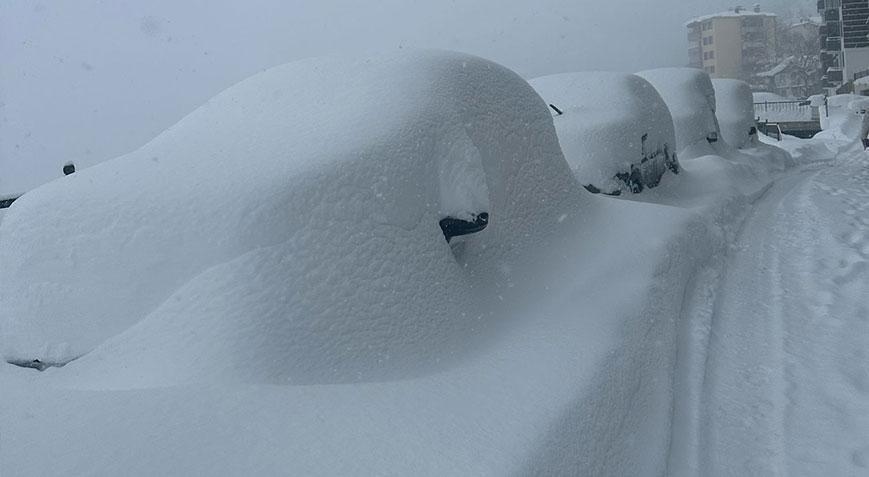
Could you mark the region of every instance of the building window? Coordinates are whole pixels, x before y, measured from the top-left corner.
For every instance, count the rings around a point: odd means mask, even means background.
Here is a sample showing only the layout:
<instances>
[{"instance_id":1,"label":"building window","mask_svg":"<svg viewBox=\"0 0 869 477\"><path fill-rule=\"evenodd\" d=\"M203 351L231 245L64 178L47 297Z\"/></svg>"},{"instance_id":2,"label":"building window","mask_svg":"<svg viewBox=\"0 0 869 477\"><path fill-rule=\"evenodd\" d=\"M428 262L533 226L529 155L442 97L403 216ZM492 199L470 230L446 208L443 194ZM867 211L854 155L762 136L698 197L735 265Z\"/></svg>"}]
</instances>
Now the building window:
<instances>
[{"instance_id":1,"label":"building window","mask_svg":"<svg viewBox=\"0 0 869 477\"><path fill-rule=\"evenodd\" d=\"M714 55L714 51L709 51L708 57L709 59L713 59L715 58Z\"/></svg>"},{"instance_id":2,"label":"building window","mask_svg":"<svg viewBox=\"0 0 869 477\"><path fill-rule=\"evenodd\" d=\"M703 45L709 45L713 44L713 37L709 36L710 37L704 37L702 41Z\"/></svg>"}]
</instances>

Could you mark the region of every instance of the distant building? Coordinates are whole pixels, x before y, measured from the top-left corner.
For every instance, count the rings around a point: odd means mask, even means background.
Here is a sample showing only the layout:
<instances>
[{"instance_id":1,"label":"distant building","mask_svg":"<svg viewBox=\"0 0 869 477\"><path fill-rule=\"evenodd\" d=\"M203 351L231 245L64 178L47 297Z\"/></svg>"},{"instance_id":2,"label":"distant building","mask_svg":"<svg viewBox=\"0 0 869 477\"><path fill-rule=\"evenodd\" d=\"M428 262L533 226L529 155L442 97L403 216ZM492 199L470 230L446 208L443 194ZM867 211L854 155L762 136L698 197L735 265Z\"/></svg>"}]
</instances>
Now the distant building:
<instances>
[{"instance_id":1,"label":"distant building","mask_svg":"<svg viewBox=\"0 0 869 477\"><path fill-rule=\"evenodd\" d=\"M738 7L726 12L696 18L687 22L689 47L689 66L706 70L713 78L723 78L740 79L755 85L757 73L769 70L775 63L776 53L776 14L762 12L759 5L750 10Z\"/></svg>"},{"instance_id":2,"label":"distant building","mask_svg":"<svg viewBox=\"0 0 869 477\"><path fill-rule=\"evenodd\" d=\"M777 34L777 55L779 59L778 64L766 71L757 74L757 90L772 92L781 96L793 98L806 98L811 95L822 92L820 69L820 52L819 37L821 18L804 18L797 22L789 25L780 25Z\"/></svg>"},{"instance_id":3,"label":"distant building","mask_svg":"<svg viewBox=\"0 0 869 477\"><path fill-rule=\"evenodd\" d=\"M762 91L772 92L787 98L805 98L815 93L815 87L813 83L813 75L798 63L798 58L792 56L787 58L768 71L762 72L757 75L758 86L762 87Z\"/></svg>"},{"instance_id":4,"label":"distant building","mask_svg":"<svg viewBox=\"0 0 869 477\"><path fill-rule=\"evenodd\" d=\"M853 81L869 75L869 0L818 0L818 7L822 23L820 29L821 61L821 70L823 86L831 93L853 91Z\"/></svg>"}]
</instances>

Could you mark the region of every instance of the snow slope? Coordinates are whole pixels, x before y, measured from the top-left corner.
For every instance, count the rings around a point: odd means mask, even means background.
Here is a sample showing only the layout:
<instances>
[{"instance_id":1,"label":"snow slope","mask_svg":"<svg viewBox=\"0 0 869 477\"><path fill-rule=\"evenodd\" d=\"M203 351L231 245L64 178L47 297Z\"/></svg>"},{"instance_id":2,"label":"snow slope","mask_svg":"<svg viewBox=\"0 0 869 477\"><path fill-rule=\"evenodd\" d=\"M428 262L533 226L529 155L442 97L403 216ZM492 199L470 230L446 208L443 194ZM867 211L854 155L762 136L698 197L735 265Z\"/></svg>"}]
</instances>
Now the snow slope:
<instances>
[{"instance_id":1,"label":"snow slope","mask_svg":"<svg viewBox=\"0 0 869 477\"><path fill-rule=\"evenodd\" d=\"M655 187L668 170L678 172L679 168L675 150L676 145L671 115L666 105L652 85L636 75L604 72L583 72L552 75L534 79L529 82L546 102L557 107L564 114L556 114L554 121L562 149L579 183L604 192L640 191L645 187ZM634 177L626 180L616 176L630 177L633 173Z\"/></svg>"}]
</instances>

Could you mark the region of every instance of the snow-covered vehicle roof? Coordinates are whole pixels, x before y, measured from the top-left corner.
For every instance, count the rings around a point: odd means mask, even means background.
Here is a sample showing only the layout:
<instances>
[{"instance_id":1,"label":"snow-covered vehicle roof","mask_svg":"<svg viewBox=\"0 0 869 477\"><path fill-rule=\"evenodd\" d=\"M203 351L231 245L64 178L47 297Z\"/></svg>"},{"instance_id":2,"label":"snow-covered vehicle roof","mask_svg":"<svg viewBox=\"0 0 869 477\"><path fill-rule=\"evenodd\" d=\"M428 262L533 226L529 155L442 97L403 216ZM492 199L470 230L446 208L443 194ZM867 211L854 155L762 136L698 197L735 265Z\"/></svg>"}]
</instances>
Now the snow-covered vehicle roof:
<instances>
[{"instance_id":1,"label":"snow-covered vehicle roof","mask_svg":"<svg viewBox=\"0 0 869 477\"><path fill-rule=\"evenodd\" d=\"M557 111L554 121L563 152L579 182L590 190L608 193L619 193L624 190L639 192L644 188L656 186L668 169L678 174L679 168L676 156L673 122L667 106L653 86L637 75L609 72L578 72L553 75L529 80L532 86Z\"/></svg>"},{"instance_id":2,"label":"snow-covered vehicle roof","mask_svg":"<svg viewBox=\"0 0 869 477\"><path fill-rule=\"evenodd\" d=\"M476 57L448 52L418 52L363 60L325 58L305 60L267 70L225 90L137 151L31 190L8 209L0 239L0 350L7 359L60 363L89 352L82 360L112 361L145 382L153 374L169 381L177 372L201 378L216 374L243 379L264 378L298 382L328 382L395 377L438 359L467 334L467 316L475 310L474 279L495 262L504 266L524 242L532 243L582 200L582 193L561 153L548 107L523 79L504 67ZM466 263L460 266L438 223L445 217L472 218L483 211L491 215L490 227L463 243Z\"/></svg>"},{"instance_id":3,"label":"snow-covered vehicle roof","mask_svg":"<svg viewBox=\"0 0 869 477\"><path fill-rule=\"evenodd\" d=\"M754 147L758 142L753 95L749 84L743 81L732 79L712 79L715 92L717 107L716 114L724 140L730 145L737 148Z\"/></svg>"},{"instance_id":4,"label":"snow-covered vehicle roof","mask_svg":"<svg viewBox=\"0 0 869 477\"><path fill-rule=\"evenodd\" d=\"M691 68L663 68L638 72L637 74L650 82L657 90L666 103L673 118L676 133L677 151L682 159L687 159L717 153L710 145L718 141L720 134L719 125L715 114L716 110L715 92L709 75L702 70Z\"/></svg>"}]
</instances>

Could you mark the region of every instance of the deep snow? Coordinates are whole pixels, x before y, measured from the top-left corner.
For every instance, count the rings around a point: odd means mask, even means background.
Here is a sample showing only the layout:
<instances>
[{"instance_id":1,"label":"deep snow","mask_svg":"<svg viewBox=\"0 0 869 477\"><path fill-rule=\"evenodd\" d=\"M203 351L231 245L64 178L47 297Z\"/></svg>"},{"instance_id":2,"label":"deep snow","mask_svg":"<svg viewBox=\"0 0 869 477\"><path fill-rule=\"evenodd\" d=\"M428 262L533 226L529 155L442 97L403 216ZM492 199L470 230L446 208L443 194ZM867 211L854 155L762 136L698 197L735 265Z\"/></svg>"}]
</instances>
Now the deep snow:
<instances>
[{"instance_id":1,"label":"deep snow","mask_svg":"<svg viewBox=\"0 0 869 477\"><path fill-rule=\"evenodd\" d=\"M587 194L574 179L560 151L547 105L519 77L487 61L440 52L358 62L319 60L278 68L229 90L136 153L48 185L10 209L0 229L0 284L24 295L2 292L3 348L25 358L62 333L48 328L58 319L33 312L26 324L6 310L99 310L112 322L111 306L129 306L116 335L101 328L76 329L87 356L46 372L0 365L0 461L3 475L101 474L106 475L511 475L698 475L816 469L859 475L866 461L860 358L865 328L863 239L865 155L852 149L849 161L834 158L854 145L838 139L770 141L738 151L722 143L683 162L683 174L664 176L660 187L625 200ZM171 260L203 269L185 284L161 284L152 307L107 293L69 294L70 306L39 290L54 284L110 290L116 283L80 272L90 266L125 271L103 255L134 251L140 265L171 250L117 247L118 239L137 230L160 246L188 244ZM818 313L792 313L787 323L777 314L726 312L753 301L726 300L740 289L775 311L763 293L777 276L755 266L773 255L797 267L826 262L817 279L839 279L837 328L819 327ZM814 190L826 203L797 223L800 233L841 233L842 246L821 240L810 254L767 242L802 243L785 227L810 195L788 204L788 191ZM437 218L486 206L494 214L490 228L450 248L437 227ZM764 398L792 411L789 427L765 427ZM269 309L282 311L305 337L339 338L324 351L290 333ZM132 292L167 271L154 265L116 285ZM763 353L813 360L793 374L772 358L751 374ZM440 191L457 184L468 185L462 200L446 207ZM289 87L303 82L302 91L343 91L331 105ZM855 119L846 104L830 123L850 127ZM798 420L807 413L840 417L816 425ZM832 401L824 396L825 385L853 387ZM831 460L799 467L812 448ZM381 177L407 179L400 187L376 187ZM57 197L86 201L89 209L56 204ZM813 305L813 293L792 293L798 304ZM821 170L830 171L828 180L803 182ZM332 154L364 145L369 154ZM274 108L275 103L308 107L299 111ZM786 326L799 333L757 333ZM227 262L201 266L207 254ZM782 394L781 382L805 386ZM385 327L352 326L369 318ZM306 302L280 294L297 289ZM785 440L769 429L792 429ZM275 240L302 231L296 242Z\"/></svg>"},{"instance_id":2,"label":"deep snow","mask_svg":"<svg viewBox=\"0 0 869 477\"><path fill-rule=\"evenodd\" d=\"M513 280L507 272L527 247L549 235L561 216L576 217L582 209L578 190L560 151L548 109L526 82L507 69L478 58L439 51L365 60L313 59L276 67L229 88L138 151L61 179L24 195L9 210L0 239L0 298L5 310L0 322L0 350L8 360L62 362L87 354L68 371L89 370L102 382L115 375L121 387L220 379L266 382L320 383L409 377L441 368L440 362L474 347L473 320L491 288L505 287ZM460 245L468 261L456 260L437 223L445 216L465 218L481 211L491 214L490 227Z\"/></svg>"},{"instance_id":3,"label":"deep snow","mask_svg":"<svg viewBox=\"0 0 869 477\"><path fill-rule=\"evenodd\" d=\"M579 72L553 75L533 79L529 82L547 103L556 107L562 113L554 115L554 123L563 152L580 184L608 193L640 192L644 187L656 187L665 173L679 171L673 122L669 109L653 86L645 80L635 75L609 72ZM637 177L629 181L622 178L633 174Z\"/></svg>"},{"instance_id":4,"label":"deep snow","mask_svg":"<svg viewBox=\"0 0 869 477\"><path fill-rule=\"evenodd\" d=\"M715 91L709 75L701 70L690 68L662 68L652 70L642 71L636 74L645 79L655 87L668 106L674 122L678 155L684 160L710 154L719 154L721 145L710 141L720 140L720 129L716 113L716 102Z\"/></svg>"}]
</instances>

